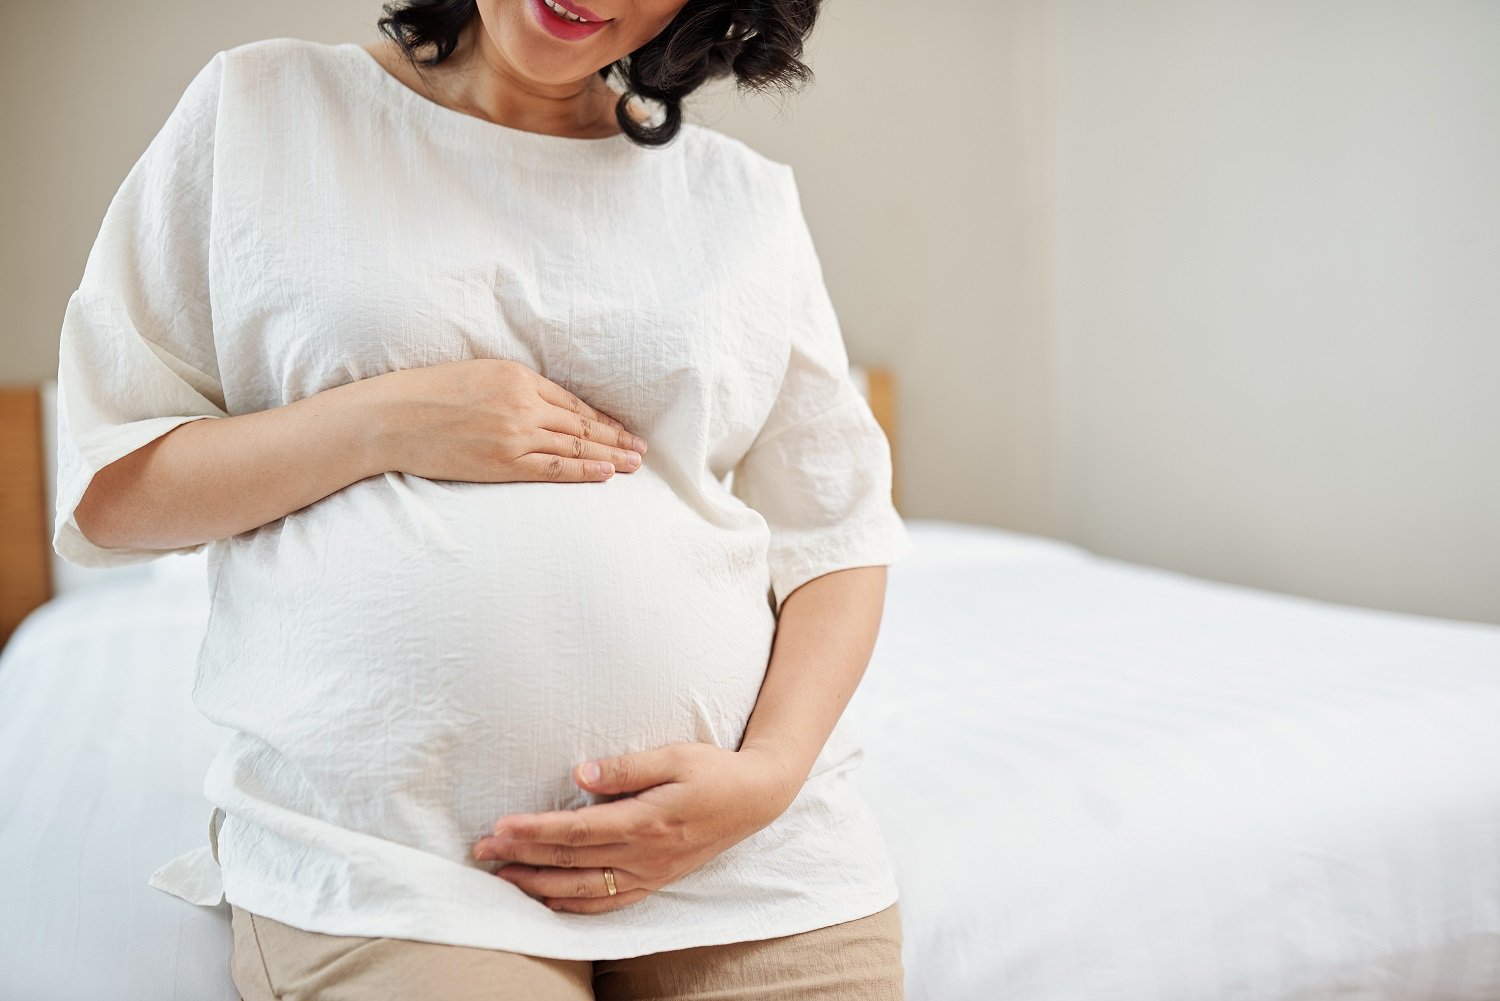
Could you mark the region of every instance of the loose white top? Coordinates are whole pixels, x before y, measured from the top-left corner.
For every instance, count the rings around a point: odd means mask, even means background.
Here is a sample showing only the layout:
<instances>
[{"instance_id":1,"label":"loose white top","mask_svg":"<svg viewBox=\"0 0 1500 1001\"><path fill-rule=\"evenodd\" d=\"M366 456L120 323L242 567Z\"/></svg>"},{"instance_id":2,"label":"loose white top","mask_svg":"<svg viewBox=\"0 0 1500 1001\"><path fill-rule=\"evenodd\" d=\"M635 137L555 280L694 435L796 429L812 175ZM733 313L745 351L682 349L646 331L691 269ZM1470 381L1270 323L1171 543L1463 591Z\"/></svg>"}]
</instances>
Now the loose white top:
<instances>
[{"instance_id":1,"label":"loose white top","mask_svg":"<svg viewBox=\"0 0 1500 1001\"><path fill-rule=\"evenodd\" d=\"M855 383L789 169L710 129L690 125L665 149L520 132L445 108L406 88L359 45L275 39L221 51L200 71L111 204L64 320L59 377L58 553L85 567L151 560L164 551L98 548L78 532L73 510L95 471L185 422L257 412L380 373L476 357L519 360L621 421L650 444L640 470L595 483L467 483L384 472L254 530L207 544L212 606L193 693L199 709L236 733L209 769L204 791L222 813L215 860L206 847L163 868L153 883L197 903L229 902L303 929L333 934L396 937L591 960L791 934L875 913L897 897L879 830L848 779L859 749L841 724L792 808L773 824L647 900L601 916L553 913L468 854L501 815L584 806L569 770L583 761L690 740L737 748L764 675L781 600L801 583L836 569L892 563L912 547L892 502L889 446Z\"/></svg>"}]
</instances>

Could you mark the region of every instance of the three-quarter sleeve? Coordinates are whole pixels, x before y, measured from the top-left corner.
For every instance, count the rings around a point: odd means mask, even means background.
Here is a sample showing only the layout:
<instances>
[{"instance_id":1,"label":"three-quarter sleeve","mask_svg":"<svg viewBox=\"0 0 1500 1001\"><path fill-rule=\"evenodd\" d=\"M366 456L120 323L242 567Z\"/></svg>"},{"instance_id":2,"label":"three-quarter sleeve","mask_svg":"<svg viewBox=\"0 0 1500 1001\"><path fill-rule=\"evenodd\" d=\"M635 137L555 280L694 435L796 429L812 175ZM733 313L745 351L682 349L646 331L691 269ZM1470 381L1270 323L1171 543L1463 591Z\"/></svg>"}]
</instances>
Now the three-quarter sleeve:
<instances>
[{"instance_id":1,"label":"three-quarter sleeve","mask_svg":"<svg viewBox=\"0 0 1500 1001\"><path fill-rule=\"evenodd\" d=\"M790 348L785 375L767 420L746 454L733 469L731 492L764 516L771 532L768 555L774 604L778 614L787 595L811 579L841 569L892 564L914 547L893 502L891 453L888 440L853 379L841 331L791 173L787 170L790 304L788 317Z\"/></svg>"},{"instance_id":2,"label":"three-quarter sleeve","mask_svg":"<svg viewBox=\"0 0 1500 1001\"><path fill-rule=\"evenodd\" d=\"M57 478L54 548L61 557L78 566L99 567L139 563L169 553L198 552L206 544L163 550L99 547L85 537L76 524L74 511L96 473L102 468L188 421L227 416L215 352L209 277L209 249L215 133L223 54L219 53L194 77L165 124L127 175L108 208L79 285L68 301L62 325L57 386Z\"/></svg>"}]
</instances>

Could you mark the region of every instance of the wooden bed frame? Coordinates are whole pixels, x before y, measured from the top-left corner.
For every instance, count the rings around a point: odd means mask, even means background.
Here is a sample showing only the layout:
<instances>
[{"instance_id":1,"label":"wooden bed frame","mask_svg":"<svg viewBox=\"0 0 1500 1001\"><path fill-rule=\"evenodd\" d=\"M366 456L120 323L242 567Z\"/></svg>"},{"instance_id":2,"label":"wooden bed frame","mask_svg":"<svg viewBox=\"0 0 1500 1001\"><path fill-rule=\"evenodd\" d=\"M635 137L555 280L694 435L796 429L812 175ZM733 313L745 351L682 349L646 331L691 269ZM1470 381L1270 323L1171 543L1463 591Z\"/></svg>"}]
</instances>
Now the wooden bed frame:
<instances>
[{"instance_id":1,"label":"wooden bed frame","mask_svg":"<svg viewBox=\"0 0 1500 1001\"><path fill-rule=\"evenodd\" d=\"M41 386L35 385L0 387L0 483L0 648L27 614L54 596L51 574L52 547L47 528L45 469ZM891 442L893 468L898 471L894 382L889 369L869 367L864 369L870 407ZM893 482L893 496L899 504L899 494Z\"/></svg>"}]
</instances>

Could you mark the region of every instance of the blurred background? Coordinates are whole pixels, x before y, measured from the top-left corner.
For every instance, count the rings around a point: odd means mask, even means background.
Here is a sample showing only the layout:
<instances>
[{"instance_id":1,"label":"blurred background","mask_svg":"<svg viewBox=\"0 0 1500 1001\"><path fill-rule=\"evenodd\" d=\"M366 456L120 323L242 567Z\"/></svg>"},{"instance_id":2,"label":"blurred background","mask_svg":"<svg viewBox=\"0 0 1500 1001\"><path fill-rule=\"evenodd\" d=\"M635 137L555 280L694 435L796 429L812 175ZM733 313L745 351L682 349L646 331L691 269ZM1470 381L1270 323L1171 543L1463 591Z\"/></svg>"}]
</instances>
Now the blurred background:
<instances>
[{"instance_id":1,"label":"blurred background","mask_svg":"<svg viewBox=\"0 0 1500 1001\"><path fill-rule=\"evenodd\" d=\"M1181 0L829 0L809 52L816 83L790 100L742 98L722 86L702 95L691 116L794 166L852 359L896 373L903 512L1057 536L1110 556L1235 583L1377 608L1500 623L1500 4L1492 0L1264 0L1255 4ZM253 5L181 0L2 0L11 46L4 61L0 382L54 378L60 322L110 198L197 70L222 48L282 34L334 43L376 39L374 0L261 0Z\"/></svg>"}]
</instances>

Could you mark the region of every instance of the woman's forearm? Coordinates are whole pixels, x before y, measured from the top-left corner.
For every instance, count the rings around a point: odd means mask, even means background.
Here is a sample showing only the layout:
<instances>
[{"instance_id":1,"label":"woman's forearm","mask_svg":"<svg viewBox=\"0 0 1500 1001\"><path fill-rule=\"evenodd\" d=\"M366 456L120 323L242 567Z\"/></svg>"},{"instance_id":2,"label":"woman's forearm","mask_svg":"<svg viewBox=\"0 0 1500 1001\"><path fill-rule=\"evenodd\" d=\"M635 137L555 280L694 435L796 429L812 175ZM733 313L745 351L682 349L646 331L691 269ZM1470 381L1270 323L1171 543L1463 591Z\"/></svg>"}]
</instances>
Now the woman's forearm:
<instances>
[{"instance_id":1,"label":"woman's forearm","mask_svg":"<svg viewBox=\"0 0 1500 1001\"><path fill-rule=\"evenodd\" d=\"M795 788L801 787L863 676L874 647L883 610L888 568L878 566L844 569L815 578L797 588L783 600L767 672L740 749L766 753L782 761Z\"/></svg>"},{"instance_id":2,"label":"woman's forearm","mask_svg":"<svg viewBox=\"0 0 1500 1001\"><path fill-rule=\"evenodd\" d=\"M280 407L232 417L218 417L185 423L97 471L74 514L80 531L96 545L108 548L173 549L240 534L295 512L359 480L392 470L432 479L494 483L521 480L584 482L639 468L646 446L620 423L519 362L499 359L467 359L386 373L338 386Z\"/></svg>"},{"instance_id":3,"label":"woman's forearm","mask_svg":"<svg viewBox=\"0 0 1500 1001\"><path fill-rule=\"evenodd\" d=\"M267 524L366 477L383 472L379 388L373 379L341 385L280 407L242 415L196 420L182 425L96 472L74 516L83 535L96 545L109 548L172 549L224 538Z\"/></svg>"}]
</instances>

